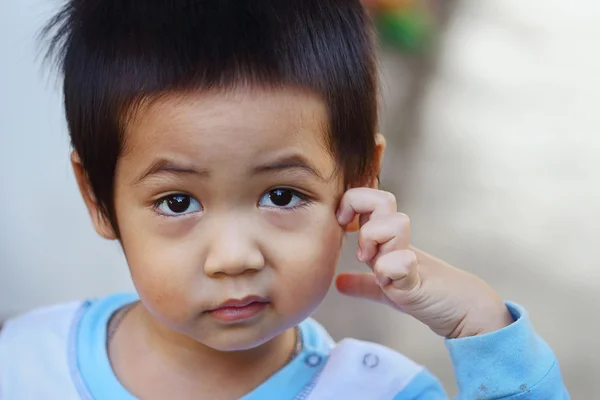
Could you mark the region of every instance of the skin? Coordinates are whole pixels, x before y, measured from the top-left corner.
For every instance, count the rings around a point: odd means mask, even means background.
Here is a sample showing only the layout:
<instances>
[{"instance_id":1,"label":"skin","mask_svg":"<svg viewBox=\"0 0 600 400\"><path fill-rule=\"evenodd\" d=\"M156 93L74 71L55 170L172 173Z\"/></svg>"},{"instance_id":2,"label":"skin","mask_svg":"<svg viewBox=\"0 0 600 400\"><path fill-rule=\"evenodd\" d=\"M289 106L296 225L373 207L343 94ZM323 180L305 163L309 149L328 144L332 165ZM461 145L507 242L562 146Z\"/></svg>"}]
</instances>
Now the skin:
<instances>
[{"instance_id":1,"label":"skin","mask_svg":"<svg viewBox=\"0 0 600 400\"><path fill-rule=\"evenodd\" d=\"M344 233L360 229L358 258L374 271L369 274L341 274L336 283L342 293L386 303L423 321L442 336L461 337L497 330L512 322L500 298L483 282L411 247L407 216L397 212L394 195L374 189L377 175L363 179L369 186L344 191L343 180L325 141L326 109L321 99L309 93L289 88L276 91L238 89L227 93L215 92L171 94L141 105L126 126L124 152L118 163L115 184L115 209L123 247L134 283L141 299L124 318L107 350L117 378L134 396L144 399L192 399L202 392L212 399L233 399L243 396L276 372L290 359L296 339L294 327L311 313L323 299L333 279ZM229 299L240 299L250 295L260 296L269 303L257 316L240 323L223 323L208 312ZM110 240L117 237L97 206L76 152L71 158L79 186L98 234ZM164 198L176 194L189 200L190 207L173 216ZM291 202L284 206L274 204L268 194L277 187L292 191ZM379 171L385 145L384 137L377 135L373 171Z\"/></svg>"},{"instance_id":2,"label":"skin","mask_svg":"<svg viewBox=\"0 0 600 400\"><path fill-rule=\"evenodd\" d=\"M338 211L338 221L343 225L360 218L357 258L368 265L372 272L364 274L346 273L338 275L336 282L337 289L346 295L368 299L389 305L421 321L439 335L450 339L474 336L492 332L506 327L514 321L499 295L486 283L474 275L456 268L410 245L410 221L408 216L396 211L395 197L387 192L366 188L354 188L345 193Z\"/></svg>"}]
</instances>

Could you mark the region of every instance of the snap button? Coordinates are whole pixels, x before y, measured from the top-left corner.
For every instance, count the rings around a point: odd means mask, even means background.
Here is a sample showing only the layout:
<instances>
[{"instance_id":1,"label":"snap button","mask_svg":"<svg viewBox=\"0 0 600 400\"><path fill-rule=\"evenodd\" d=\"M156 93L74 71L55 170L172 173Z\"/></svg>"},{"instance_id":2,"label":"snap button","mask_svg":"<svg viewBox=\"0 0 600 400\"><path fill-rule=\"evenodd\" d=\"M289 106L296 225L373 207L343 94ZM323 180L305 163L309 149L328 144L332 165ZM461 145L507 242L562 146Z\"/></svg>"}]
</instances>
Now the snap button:
<instances>
[{"instance_id":1,"label":"snap button","mask_svg":"<svg viewBox=\"0 0 600 400\"><path fill-rule=\"evenodd\" d=\"M363 364L368 368L374 368L378 365L379 361L379 357L371 353L369 353L364 356L363 360Z\"/></svg>"},{"instance_id":2,"label":"snap button","mask_svg":"<svg viewBox=\"0 0 600 400\"><path fill-rule=\"evenodd\" d=\"M305 364L306 364L311 367L315 367L321 364L322 360L322 358L320 355L316 354L309 354L305 359Z\"/></svg>"}]
</instances>

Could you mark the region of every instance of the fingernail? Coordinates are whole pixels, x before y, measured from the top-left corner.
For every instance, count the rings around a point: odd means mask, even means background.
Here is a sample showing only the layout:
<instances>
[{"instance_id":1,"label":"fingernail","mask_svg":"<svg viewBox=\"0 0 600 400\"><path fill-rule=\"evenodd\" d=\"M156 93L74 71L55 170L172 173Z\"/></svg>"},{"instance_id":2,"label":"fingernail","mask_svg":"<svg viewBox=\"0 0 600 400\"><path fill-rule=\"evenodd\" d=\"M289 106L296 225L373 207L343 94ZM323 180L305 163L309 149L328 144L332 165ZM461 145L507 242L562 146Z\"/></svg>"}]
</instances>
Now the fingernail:
<instances>
[{"instance_id":1,"label":"fingernail","mask_svg":"<svg viewBox=\"0 0 600 400\"><path fill-rule=\"evenodd\" d=\"M362 249L359 248L357 251L357 259L362 262L363 260L363 254Z\"/></svg>"}]
</instances>

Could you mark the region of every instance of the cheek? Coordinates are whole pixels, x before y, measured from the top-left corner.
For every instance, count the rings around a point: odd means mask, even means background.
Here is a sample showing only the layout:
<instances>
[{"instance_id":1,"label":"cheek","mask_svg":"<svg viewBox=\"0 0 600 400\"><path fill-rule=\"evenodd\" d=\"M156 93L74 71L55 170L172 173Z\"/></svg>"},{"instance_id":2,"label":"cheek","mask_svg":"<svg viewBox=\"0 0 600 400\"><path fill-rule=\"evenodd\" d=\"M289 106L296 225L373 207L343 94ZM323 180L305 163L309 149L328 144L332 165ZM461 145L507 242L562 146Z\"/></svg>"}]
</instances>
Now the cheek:
<instances>
[{"instance_id":1,"label":"cheek","mask_svg":"<svg viewBox=\"0 0 600 400\"><path fill-rule=\"evenodd\" d=\"M312 239L311 252L307 252L314 262L309 264L307 268L310 277L329 277L330 281L335 271L341 248L343 237L343 231L337 224L333 225L321 230L321 235L314 235Z\"/></svg>"},{"instance_id":2,"label":"cheek","mask_svg":"<svg viewBox=\"0 0 600 400\"><path fill-rule=\"evenodd\" d=\"M122 244L134 285L143 303L150 313L167 325L175 325L181 323L190 317L189 312L195 309L192 305L193 299L195 275L199 270L196 263L198 247L188 239L182 239L178 234L171 237L157 234L150 225L144 228L148 223L146 219L142 218L138 221L134 221L136 212L129 214L129 220L126 218L120 219Z\"/></svg>"},{"instance_id":3,"label":"cheek","mask_svg":"<svg viewBox=\"0 0 600 400\"><path fill-rule=\"evenodd\" d=\"M183 260L181 255L186 253L182 250L179 257L168 248L156 247L151 251L137 252L130 247L124 246L133 282L141 299L145 306L155 317L168 325L185 321L189 317L188 312L193 309L191 296L193 279L185 266L187 260ZM173 253L174 257L169 259L168 255Z\"/></svg>"},{"instance_id":4,"label":"cheek","mask_svg":"<svg viewBox=\"0 0 600 400\"><path fill-rule=\"evenodd\" d=\"M282 313L297 313L306 314L312 312L324 298L332 282L340 252L343 238L343 230L337 223L334 217L323 216L312 220L304 221L305 229L292 235L284 242L283 238L278 242L277 251L280 260L274 262L277 266L278 282L277 289Z\"/></svg>"}]
</instances>

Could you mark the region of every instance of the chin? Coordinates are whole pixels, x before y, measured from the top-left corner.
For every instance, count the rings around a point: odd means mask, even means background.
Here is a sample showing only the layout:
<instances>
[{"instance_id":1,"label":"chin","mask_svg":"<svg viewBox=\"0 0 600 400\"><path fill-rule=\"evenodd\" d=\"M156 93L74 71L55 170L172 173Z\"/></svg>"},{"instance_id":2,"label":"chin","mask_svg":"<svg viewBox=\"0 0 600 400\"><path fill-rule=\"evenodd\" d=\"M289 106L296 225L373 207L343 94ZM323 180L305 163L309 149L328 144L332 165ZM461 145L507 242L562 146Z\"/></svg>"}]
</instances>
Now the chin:
<instances>
[{"instance_id":1,"label":"chin","mask_svg":"<svg viewBox=\"0 0 600 400\"><path fill-rule=\"evenodd\" d=\"M201 341L207 346L219 351L226 352L245 351L257 348L267 343L286 330L278 331L269 335L264 332L265 331L256 326L251 328L243 329L237 329L235 331L215 333L214 337Z\"/></svg>"}]
</instances>

